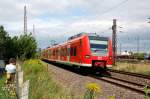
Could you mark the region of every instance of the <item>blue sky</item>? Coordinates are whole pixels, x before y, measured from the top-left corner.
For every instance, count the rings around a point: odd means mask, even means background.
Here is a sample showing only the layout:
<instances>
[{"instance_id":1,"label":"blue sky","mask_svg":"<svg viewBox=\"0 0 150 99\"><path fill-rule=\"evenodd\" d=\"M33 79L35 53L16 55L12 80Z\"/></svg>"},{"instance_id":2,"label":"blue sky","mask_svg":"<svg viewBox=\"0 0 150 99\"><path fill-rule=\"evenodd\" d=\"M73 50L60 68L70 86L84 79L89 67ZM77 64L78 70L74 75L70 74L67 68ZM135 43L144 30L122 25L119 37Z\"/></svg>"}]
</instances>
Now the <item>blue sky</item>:
<instances>
[{"instance_id":1,"label":"blue sky","mask_svg":"<svg viewBox=\"0 0 150 99\"><path fill-rule=\"evenodd\" d=\"M4 25L5 29L8 31L11 36L20 35L23 30L23 10L25 3L27 7L28 25L28 31L32 33L32 29L33 23L35 26L35 36L38 42L38 46L44 48L50 45L50 40L55 40L60 43L65 41L68 37L81 32L96 32L101 35L110 37L112 32L110 28L112 26L112 22L113 18L117 18L117 23L118 47L121 42L122 46L122 51L126 50L131 51L136 51L137 43L136 37L139 36L140 40L140 52L150 52L150 23L148 23L150 19L148 19L150 16L150 0L41 0L4 0L0 2L0 13L4 13L0 17L0 25ZM124 28L118 28L122 26Z\"/></svg>"}]
</instances>

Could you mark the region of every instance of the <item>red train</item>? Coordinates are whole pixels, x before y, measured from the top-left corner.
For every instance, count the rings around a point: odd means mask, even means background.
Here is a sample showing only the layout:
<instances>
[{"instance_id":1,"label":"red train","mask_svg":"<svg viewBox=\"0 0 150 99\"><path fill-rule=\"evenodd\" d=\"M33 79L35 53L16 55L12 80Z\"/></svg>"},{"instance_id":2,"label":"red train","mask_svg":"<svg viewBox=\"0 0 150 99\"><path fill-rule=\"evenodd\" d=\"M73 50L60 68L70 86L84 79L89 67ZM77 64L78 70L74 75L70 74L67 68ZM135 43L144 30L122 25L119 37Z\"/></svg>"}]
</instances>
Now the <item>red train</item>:
<instances>
[{"instance_id":1,"label":"red train","mask_svg":"<svg viewBox=\"0 0 150 99\"><path fill-rule=\"evenodd\" d=\"M65 64L73 66L84 67L91 67L93 68L100 67L104 68L113 66L112 65L112 44L111 39L110 39L107 37L101 37L95 33L81 33L79 34L78 34L69 38L67 42L60 44L52 46L47 48L42 51L42 59L54 62Z\"/></svg>"}]
</instances>

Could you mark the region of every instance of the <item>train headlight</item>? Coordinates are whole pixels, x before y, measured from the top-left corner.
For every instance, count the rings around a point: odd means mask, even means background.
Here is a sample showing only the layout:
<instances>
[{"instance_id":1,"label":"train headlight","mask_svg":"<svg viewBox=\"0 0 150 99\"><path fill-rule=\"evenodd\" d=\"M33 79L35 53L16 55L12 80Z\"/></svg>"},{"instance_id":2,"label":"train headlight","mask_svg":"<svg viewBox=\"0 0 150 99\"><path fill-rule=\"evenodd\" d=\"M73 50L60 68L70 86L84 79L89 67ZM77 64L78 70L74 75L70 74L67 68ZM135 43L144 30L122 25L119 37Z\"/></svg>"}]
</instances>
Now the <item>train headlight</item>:
<instances>
[{"instance_id":1,"label":"train headlight","mask_svg":"<svg viewBox=\"0 0 150 99\"><path fill-rule=\"evenodd\" d=\"M112 58L110 55L109 59L111 60Z\"/></svg>"},{"instance_id":2,"label":"train headlight","mask_svg":"<svg viewBox=\"0 0 150 99\"><path fill-rule=\"evenodd\" d=\"M90 58L92 56L88 55L85 55L85 58Z\"/></svg>"}]
</instances>

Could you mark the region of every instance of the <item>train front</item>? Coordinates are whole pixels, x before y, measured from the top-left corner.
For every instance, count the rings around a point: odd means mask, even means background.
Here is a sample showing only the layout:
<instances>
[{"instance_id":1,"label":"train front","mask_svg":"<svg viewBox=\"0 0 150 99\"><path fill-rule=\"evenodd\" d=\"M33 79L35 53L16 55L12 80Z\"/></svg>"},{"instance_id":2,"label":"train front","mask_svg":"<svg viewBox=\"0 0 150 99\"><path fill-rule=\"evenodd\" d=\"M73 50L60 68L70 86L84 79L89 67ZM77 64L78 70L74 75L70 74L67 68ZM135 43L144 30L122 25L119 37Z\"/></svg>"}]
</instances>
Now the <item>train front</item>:
<instances>
[{"instance_id":1,"label":"train front","mask_svg":"<svg viewBox=\"0 0 150 99\"><path fill-rule=\"evenodd\" d=\"M90 65L94 68L98 68L96 67L101 68L99 67L104 68L113 66L112 65L112 44L111 40L107 37L101 37L97 35L91 36L92 35L88 35L87 38L86 38L88 42L85 43L87 43L87 47L85 48L87 48L85 54L86 52L85 58L84 58L87 63L90 64L92 64Z\"/></svg>"}]
</instances>

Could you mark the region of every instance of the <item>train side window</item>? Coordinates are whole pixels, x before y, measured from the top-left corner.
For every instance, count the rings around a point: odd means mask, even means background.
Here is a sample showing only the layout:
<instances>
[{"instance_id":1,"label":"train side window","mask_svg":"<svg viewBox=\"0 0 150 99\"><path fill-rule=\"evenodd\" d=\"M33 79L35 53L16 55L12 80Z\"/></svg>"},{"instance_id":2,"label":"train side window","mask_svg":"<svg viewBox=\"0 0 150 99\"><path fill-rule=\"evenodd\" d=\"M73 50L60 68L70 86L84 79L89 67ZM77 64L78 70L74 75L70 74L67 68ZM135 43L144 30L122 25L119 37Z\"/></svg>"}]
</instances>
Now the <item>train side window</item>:
<instances>
[{"instance_id":1,"label":"train side window","mask_svg":"<svg viewBox=\"0 0 150 99\"><path fill-rule=\"evenodd\" d=\"M64 56L66 56L66 48L64 48Z\"/></svg>"},{"instance_id":2,"label":"train side window","mask_svg":"<svg viewBox=\"0 0 150 99\"><path fill-rule=\"evenodd\" d=\"M56 50L56 56L58 56L58 50Z\"/></svg>"},{"instance_id":3,"label":"train side window","mask_svg":"<svg viewBox=\"0 0 150 99\"><path fill-rule=\"evenodd\" d=\"M73 56L73 48L71 46L70 52L70 56Z\"/></svg>"},{"instance_id":4,"label":"train side window","mask_svg":"<svg viewBox=\"0 0 150 99\"><path fill-rule=\"evenodd\" d=\"M64 48L60 49L60 55L63 56L63 49Z\"/></svg>"},{"instance_id":5,"label":"train side window","mask_svg":"<svg viewBox=\"0 0 150 99\"><path fill-rule=\"evenodd\" d=\"M65 52L64 54L65 51L63 47L62 52L62 56L65 56Z\"/></svg>"},{"instance_id":6,"label":"train side window","mask_svg":"<svg viewBox=\"0 0 150 99\"><path fill-rule=\"evenodd\" d=\"M74 48L74 55L75 57L77 53L76 48L75 46Z\"/></svg>"},{"instance_id":7,"label":"train side window","mask_svg":"<svg viewBox=\"0 0 150 99\"><path fill-rule=\"evenodd\" d=\"M56 56L56 50L54 50L54 56Z\"/></svg>"},{"instance_id":8,"label":"train side window","mask_svg":"<svg viewBox=\"0 0 150 99\"><path fill-rule=\"evenodd\" d=\"M70 48L68 48L67 51L67 56L70 56Z\"/></svg>"},{"instance_id":9,"label":"train side window","mask_svg":"<svg viewBox=\"0 0 150 99\"><path fill-rule=\"evenodd\" d=\"M65 56L67 56L67 48L65 48Z\"/></svg>"},{"instance_id":10,"label":"train side window","mask_svg":"<svg viewBox=\"0 0 150 99\"><path fill-rule=\"evenodd\" d=\"M66 48L64 48L64 56L66 56L66 52L67 54L66 49Z\"/></svg>"}]
</instances>

